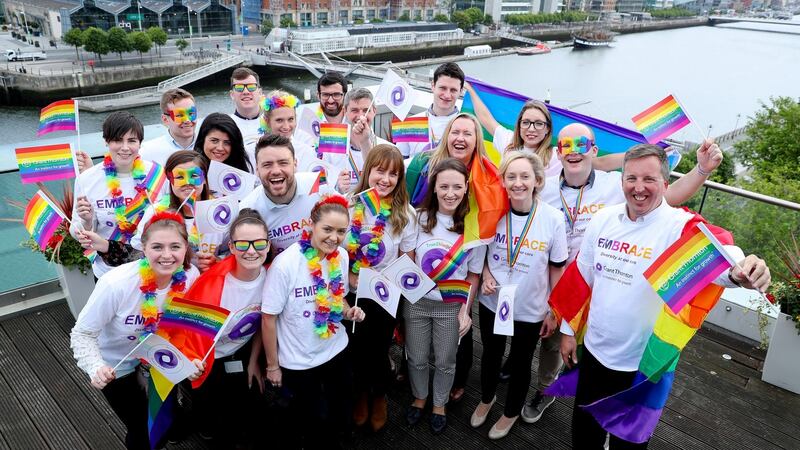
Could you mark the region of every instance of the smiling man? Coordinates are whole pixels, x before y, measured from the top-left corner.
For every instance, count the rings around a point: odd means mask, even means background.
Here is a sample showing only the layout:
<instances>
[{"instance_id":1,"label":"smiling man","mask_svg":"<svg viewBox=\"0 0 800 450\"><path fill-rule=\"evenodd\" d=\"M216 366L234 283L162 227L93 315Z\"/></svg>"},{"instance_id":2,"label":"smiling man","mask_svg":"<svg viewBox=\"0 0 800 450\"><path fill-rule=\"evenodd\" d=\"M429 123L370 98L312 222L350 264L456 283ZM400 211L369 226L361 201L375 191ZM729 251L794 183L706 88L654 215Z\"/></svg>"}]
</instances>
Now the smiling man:
<instances>
[{"instance_id":1,"label":"smiling man","mask_svg":"<svg viewBox=\"0 0 800 450\"><path fill-rule=\"evenodd\" d=\"M230 116L237 125L241 132L243 137L243 143L246 149L252 149L260 136L259 130L260 122L259 118L261 111L260 104L262 97L262 91L258 74L249 68L240 67L234 70L232 73L230 82L231 86L229 94L235 105L235 110Z\"/></svg>"},{"instance_id":2,"label":"smiling man","mask_svg":"<svg viewBox=\"0 0 800 450\"><path fill-rule=\"evenodd\" d=\"M160 105L162 111L161 122L167 129L167 134L157 138L146 141L141 144L140 153L142 159L151 161L163 166L170 155L178 150L192 150L196 136L195 131L197 124L197 111L193 95L181 88L167 90L162 94Z\"/></svg>"},{"instance_id":3,"label":"smiling man","mask_svg":"<svg viewBox=\"0 0 800 450\"><path fill-rule=\"evenodd\" d=\"M347 92L347 81L341 74L334 72L327 72L317 81L317 94L320 104L316 115L322 120L331 123L342 123L344 118L344 97Z\"/></svg>"}]
</instances>

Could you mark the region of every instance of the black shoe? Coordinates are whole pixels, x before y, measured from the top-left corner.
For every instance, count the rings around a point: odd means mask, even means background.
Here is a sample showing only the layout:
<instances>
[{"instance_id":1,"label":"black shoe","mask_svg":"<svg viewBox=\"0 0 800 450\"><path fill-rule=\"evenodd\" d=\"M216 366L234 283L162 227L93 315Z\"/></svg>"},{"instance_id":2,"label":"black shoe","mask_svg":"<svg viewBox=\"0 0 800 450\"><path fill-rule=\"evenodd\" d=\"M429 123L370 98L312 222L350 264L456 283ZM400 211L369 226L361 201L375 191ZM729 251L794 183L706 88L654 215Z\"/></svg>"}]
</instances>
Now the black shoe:
<instances>
[{"instance_id":1,"label":"black shoe","mask_svg":"<svg viewBox=\"0 0 800 450\"><path fill-rule=\"evenodd\" d=\"M445 429L447 425L447 420L446 415L443 415L432 413L430 419L430 425L432 433L435 435L441 434Z\"/></svg>"},{"instance_id":2,"label":"black shoe","mask_svg":"<svg viewBox=\"0 0 800 450\"><path fill-rule=\"evenodd\" d=\"M423 410L420 408L413 406L409 406L406 412L406 421L409 426L413 426L417 424L420 420L422 416Z\"/></svg>"}]
</instances>

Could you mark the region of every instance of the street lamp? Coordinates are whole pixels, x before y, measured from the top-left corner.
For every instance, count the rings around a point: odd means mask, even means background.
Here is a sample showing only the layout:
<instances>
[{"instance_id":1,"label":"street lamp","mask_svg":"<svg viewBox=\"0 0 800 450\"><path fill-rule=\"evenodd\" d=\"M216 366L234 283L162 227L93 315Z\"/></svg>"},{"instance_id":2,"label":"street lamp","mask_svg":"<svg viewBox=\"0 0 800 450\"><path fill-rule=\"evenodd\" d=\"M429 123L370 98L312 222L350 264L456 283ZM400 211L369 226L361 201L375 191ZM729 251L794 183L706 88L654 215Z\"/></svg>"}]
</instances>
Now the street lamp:
<instances>
[{"instance_id":1,"label":"street lamp","mask_svg":"<svg viewBox=\"0 0 800 450\"><path fill-rule=\"evenodd\" d=\"M741 115L740 113L736 115L736 120L735 124L734 131L738 129L738 125Z\"/></svg>"},{"instance_id":2,"label":"street lamp","mask_svg":"<svg viewBox=\"0 0 800 450\"><path fill-rule=\"evenodd\" d=\"M189 37L190 47L193 48L192 37L193 32L192 28L191 19L191 12L188 2L186 6L187 10L187 16L189 31Z\"/></svg>"},{"instance_id":3,"label":"street lamp","mask_svg":"<svg viewBox=\"0 0 800 450\"><path fill-rule=\"evenodd\" d=\"M139 30L141 33L142 29L142 23L141 6L141 2L137 1L137 11L139 27Z\"/></svg>"}]
</instances>

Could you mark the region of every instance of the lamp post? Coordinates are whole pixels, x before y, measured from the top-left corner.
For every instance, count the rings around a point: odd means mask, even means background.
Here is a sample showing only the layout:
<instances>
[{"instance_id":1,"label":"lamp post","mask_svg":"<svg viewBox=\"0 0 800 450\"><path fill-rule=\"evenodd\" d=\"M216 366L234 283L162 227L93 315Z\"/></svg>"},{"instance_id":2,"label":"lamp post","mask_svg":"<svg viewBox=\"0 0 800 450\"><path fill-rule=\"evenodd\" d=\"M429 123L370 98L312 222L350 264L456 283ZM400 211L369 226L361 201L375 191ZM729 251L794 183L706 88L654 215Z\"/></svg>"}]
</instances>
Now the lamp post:
<instances>
[{"instance_id":1,"label":"lamp post","mask_svg":"<svg viewBox=\"0 0 800 450\"><path fill-rule=\"evenodd\" d=\"M186 6L187 10L187 16L189 32L189 39L190 47L193 48L192 37L193 33L191 21L191 11L188 2Z\"/></svg>"},{"instance_id":2,"label":"lamp post","mask_svg":"<svg viewBox=\"0 0 800 450\"><path fill-rule=\"evenodd\" d=\"M142 23L141 6L141 2L137 1L137 9L139 29L140 33L142 30Z\"/></svg>"},{"instance_id":3,"label":"lamp post","mask_svg":"<svg viewBox=\"0 0 800 450\"><path fill-rule=\"evenodd\" d=\"M736 115L736 120L735 124L734 131L738 129L738 125L741 115L740 113Z\"/></svg>"}]
</instances>

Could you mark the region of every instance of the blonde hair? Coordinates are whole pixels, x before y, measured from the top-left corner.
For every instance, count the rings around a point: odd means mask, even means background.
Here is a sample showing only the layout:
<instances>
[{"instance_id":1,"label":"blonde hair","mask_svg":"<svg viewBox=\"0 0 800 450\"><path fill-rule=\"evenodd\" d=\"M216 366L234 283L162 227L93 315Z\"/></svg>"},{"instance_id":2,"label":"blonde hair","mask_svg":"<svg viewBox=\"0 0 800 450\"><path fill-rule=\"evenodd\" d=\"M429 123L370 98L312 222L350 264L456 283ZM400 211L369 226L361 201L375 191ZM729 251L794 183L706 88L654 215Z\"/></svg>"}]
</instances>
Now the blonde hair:
<instances>
[{"instance_id":1,"label":"blonde hair","mask_svg":"<svg viewBox=\"0 0 800 450\"><path fill-rule=\"evenodd\" d=\"M370 188L368 180L370 171L376 167L397 171L398 175L397 183L391 195L391 214L388 220L392 227L392 234L399 237L410 220L409 198L405 180L405 168L402 154L396 146L389 144L378 144L369 151L364 162L362 175L352 192L362 192Z\"/></svg>"},{"instance_id":2,"label":"blonde hair","mask_svg":"<svg viewBox=\"0 0 800 450\"><path fill-rule=\"evenodd\" d=\"M548 165L552 157L553 151L553 145L552 141L553 135L551 114L544 103L536 100L527 100L523 106L517 118L512 141L504 151L518 150L524 148L524 142L521 136L523 132L521 128L521 124L524 113L530 109L535 109L539 111L544 115L547 125L547 133L534 152L541 158L543 164Z\"/></svg>"},{"instance_id":3,"label":"blonde hair","mask_svg":"<svg viewBox=\"0 0 800 450\"><path fill-rule=\"evenodd\" d=\"M483 137L483 130L477 118L471 114L462 112L456 115L447 125L442 136L439 144L436 149L432 152L429 164L429 167L433 168L440 162L445 159L451 157L449 153L447 144L449 135L455 121L464 118L471 120L475 126L476 142L475 148L472 155L473 161L477 153L480 162L488 156L484 146ZM468 170L470 164L467 162Z\"/></svg>"},{"instance_id":4,"label":"blonde hair","mask_svg":"<svg viewBox=\"0 0 800 450\"><path fill-rule=\"evenodd\" d=\"M539 196L545 185L545 170L541 158L536 154L528 150L513 150L506 153L499 169L501 178L504 180L507 171L511 163L520 159L524 159L529 162L536 180L533 193L533 197L536 198Z\"/></svg>"}]
</instances>

